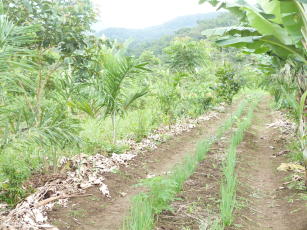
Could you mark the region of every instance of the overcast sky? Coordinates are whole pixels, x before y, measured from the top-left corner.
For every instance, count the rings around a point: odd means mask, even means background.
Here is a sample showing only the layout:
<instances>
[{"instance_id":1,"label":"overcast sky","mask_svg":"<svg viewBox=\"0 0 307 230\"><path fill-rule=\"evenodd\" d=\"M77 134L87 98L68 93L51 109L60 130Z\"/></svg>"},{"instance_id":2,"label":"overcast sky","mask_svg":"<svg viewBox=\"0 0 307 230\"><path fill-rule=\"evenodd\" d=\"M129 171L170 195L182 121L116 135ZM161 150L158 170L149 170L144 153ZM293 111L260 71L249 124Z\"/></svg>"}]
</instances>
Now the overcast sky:
<instances>
[{"instance_id":1,"label":"overcast sky","mask_svg":"<svg viewBox=\"0 0 307 230\"><path fill-rule=\"evenodd\" d=\"M179 16L201 13L214 12L212 11L216 11L207 3L200 5L198 4L198 0L92 0L95 4L99 10L100 14L100 19L99 27L105 27L103 28L112 27L137 28L142 28L150 26L158 25Z\"/></svg>"}]
</instances>

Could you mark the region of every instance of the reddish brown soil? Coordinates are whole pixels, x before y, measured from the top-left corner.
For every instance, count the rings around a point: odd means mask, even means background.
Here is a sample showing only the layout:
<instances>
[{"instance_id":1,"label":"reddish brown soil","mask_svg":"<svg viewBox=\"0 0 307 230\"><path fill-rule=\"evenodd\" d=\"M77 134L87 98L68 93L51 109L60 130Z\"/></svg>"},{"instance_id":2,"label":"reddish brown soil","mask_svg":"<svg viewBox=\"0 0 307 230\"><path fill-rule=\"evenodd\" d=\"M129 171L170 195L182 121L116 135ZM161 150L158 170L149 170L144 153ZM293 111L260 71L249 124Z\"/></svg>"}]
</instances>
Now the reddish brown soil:
<instances>
[{"instance_id":1,"label":"reddish brown soil","mask_svg":"<svg viewBox=\"0 0 307 230\"><path fill-rule=\"evenodd\" d=\"M218 118L214 118L201 124L190 132L185 133L170 140L165 143L161 144L157 150L140 155L130 162L129 166L121 168L117 173L111 173L106 175L106 183L110 189L111 199L103 197L97 188L91 188L86 192L93 196L85 198L74 198L70 200L67 208L58 207L53 211L49 213L49 218L51 222L61 229L72 229L77 230L81 229L88 230L94 229L107 230L118 230L122 225L124 218L128 213L131 198L141 189L133 186L138 183L140 179L145 178L148 174L160 175L169 171L175 165L181 162L186 154L190 154L195 151L196 143L200 140L207 138L214 133L216 129L225 119L229 114L235 110L235 106L230 106L226 109L226 113L220 114Z\"/></svg>"},{"instance_id":2,"label":"reddish brown soil","mask_svg":"<svg viewBox=\"0 0 307 230\"><path fill-rule=\"evenodd\" d=\"M266 127L268 123L272 123L276 119L276 114L269 107L267 99L265 103L261 103L255 114L255 118L253 124L239 148L239 163L238 168L240 184L238 190L238 196L240 204L245 204L245 208L236 211L236 216L235 227L228 229L264 230L268 229L281 230L307 230L307 202L298 198L303 194L307 195L305 191L294 189L290 189L283 185L285 178L289 176L288 172L281 172L277 171L277 167L283 162L289 161L284 156L272 157L278 153L287 149L287 145L282 136L280 130Z\"/></svg>"},{"instance_id":3,"label":"reddish brown soil","mask_svg":"<svg viewBox=\"0 0 307 230\"><path fill-rule=\"evenodd\" d=\"M266 124L274 122L275 115L269 106L269 98L265 98L256 111L253 124L246 134L244 140L238 148L238 165L239 183L237 195L238 204L235 213L235 221L232 227L226 228L229 230L239 229L250 230L264 230L268 229L281 230L307 230L307 202L298 197L303 194L307 193L296 189L290 189L283 185L286 176L290 176L288 172L281 173L276 170L280 163L289 161L283 156L277 157L273 157L273 155L282 151L286 150L286 143L281 135L280 130L271 128L267 128ZM223 149L226 143L220 143L220 147L210 152L209 156L202 162L197 170L185 184L183 191L177 197L182 199L172 203L173 210L162 213L157 218L156 230L183 230L187 229L192 230L207 229L219 213L220 185L221 176L220 169L221 161L216 156L223 155Z\"/></svg>"},{"instance_id":4,"label":"reddish brown soil","mask_svg":"<svg viewBox=\"0 0 307 230\"><path fill-rule=\"evenodd\" d=\"M218 206L219 199L220 183L222 176L220 169L224 154L224 150L227 145L229 138L223 140L216 144L214 144L211 150L207 155L204 161L201 162L195 173L185 182L182 192L177 196L178 200L172 203L171 207L171 211L165 211L157 217L156 230L183 230L187 229L190 230L195 229L199 230L202 220L214 219L219 211Z\"/></svg>"},{"instance_id":5,"label":"reddish brown soil","mask_svg":"<svg viewBox=\"0 0 307 230\"><path fill-rule=\"evenodd\" d=\"M38 173L34 173L29 180L24 183L24 186L30 189L34 189L45 185L48 182L53 181L59 179L65 180L67 177L67 175L66 174L61 172L57 173L46 173L36 172Z\"/></svg>"}]
</instances>

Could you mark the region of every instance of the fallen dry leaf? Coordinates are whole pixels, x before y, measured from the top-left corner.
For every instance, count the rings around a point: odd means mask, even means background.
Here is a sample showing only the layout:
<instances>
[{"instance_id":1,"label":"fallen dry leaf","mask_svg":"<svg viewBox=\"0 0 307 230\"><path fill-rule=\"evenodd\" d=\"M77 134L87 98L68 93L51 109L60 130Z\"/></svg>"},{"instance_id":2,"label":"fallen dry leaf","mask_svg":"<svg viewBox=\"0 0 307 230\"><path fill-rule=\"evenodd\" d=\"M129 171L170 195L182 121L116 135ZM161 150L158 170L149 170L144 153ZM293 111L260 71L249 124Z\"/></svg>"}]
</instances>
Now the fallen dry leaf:
<instances>
[{"instance_id":1,"label":"fallen dry leaf","mask_svg":"<svg viewBox=\"0 0 307 230\"><path fill-rule=\"evenodd\" d=\"M276 169L279 171L293 171L299 173L304 173L305 169L302 165L297 164L293 163L281 163L281 165Z\"/></svg>"},{"instance_id":2,"label":"fallen dry leaf","mask_svg":"<svg viewBox=\"0 0 307 230\"><path fill-rule=\"evenodd\" d=\"M280 156L290 153L290 151L288 150L284 150L277 153L274 153L273 156L277 156L275 157Z\"/></svg>"}]
</instances>

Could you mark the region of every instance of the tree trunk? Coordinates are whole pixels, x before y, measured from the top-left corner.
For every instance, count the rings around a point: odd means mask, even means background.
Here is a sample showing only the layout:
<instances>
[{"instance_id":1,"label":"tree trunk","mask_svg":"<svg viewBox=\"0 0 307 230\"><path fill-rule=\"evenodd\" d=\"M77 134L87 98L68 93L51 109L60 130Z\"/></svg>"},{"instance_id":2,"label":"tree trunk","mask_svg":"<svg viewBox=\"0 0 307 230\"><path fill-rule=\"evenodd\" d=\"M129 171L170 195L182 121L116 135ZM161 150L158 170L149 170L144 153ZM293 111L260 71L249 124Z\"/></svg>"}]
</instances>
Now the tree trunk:
<instances>
[{"instance_id":1,"label":"tree trunk","mask_svg":"<svg viewBox=\"0 0 307 230\"><path fill-rule=\"evenodd\" d=\"M116 145L116 113L115 110L112 114L112 121L113 135L113 145Z\"/></svg>"},{"instance_id":2,"label":"tree trunk","mask_svg":"<svg viewBox=\"0 0 307 230\"><path fill-rule=\"evenodd\" d=\"M305 181L306 191L307 189L307 147L306 132L307 112L307 102L306 104L307 96L307 80L306 75L303 66L301 71L298 75L297 73L296 79L299 90L298 98L300 118L299 119L299 138L301 145L301 149L303 152L303 157L305 168Z\"/></svg>"},{"instance_id":3,"label":"tree trunk","mask_svg":"<svg viewBox=\"0 0 307 230\"><path fill-rule=\"evenodd\" d=\"M303 154L305 169L305 181L306 191L307 189L307 150L306 135L305 122L307 122L305 111L304 111L302 115L303 116L300 123L300 129L301 135L300 135L302 146Z\"/></svg>"},{"instance_id":4,"label":"tree trunk","mask_svg":"<svg viewBox=\"0 0 307 230\"><path fill-rule=\"evenodd\" d=\"M303 152L303 156L305 168L305 181L306 191L307 189L307 146L306 135L306 131L307 113L306 104L307 90L301 97L300 104L301 108L300 110L300 114L299 131L299 136L301 144L301 148Z\"/></svg>"},{"instance_id":5,"label":"tree trunk","mask_svg":"<svg viewBox=\"0 0 307 230\"><path fill-rule=\"evenodd\" d=\"M305 181L306 191L307 189L307 148L305 145L304 153L303 151L304 157L305 171Z\"/></svg>"}]
</instances>

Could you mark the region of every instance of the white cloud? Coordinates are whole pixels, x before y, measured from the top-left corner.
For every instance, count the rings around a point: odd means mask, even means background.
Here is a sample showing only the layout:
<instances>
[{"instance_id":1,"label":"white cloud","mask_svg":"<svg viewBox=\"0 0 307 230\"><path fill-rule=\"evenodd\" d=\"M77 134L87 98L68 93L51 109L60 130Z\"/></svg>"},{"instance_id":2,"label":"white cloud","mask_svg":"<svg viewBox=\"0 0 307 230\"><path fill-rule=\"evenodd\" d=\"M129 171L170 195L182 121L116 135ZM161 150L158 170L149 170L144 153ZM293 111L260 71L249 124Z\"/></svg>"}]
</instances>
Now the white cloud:
<instances>
[{"instance_id":1,"label":"white cloud","mask_svg":"<svg viewBox=\"0 0 307 230\"><path fill-rule=\"evenodd\" d=\"M200 13L205 13L214 11L214 8L207 4L198 5L198 0L92 0L99 10L100 14L99 27L113 27L136 28L142 28L146 27L160 24L170 20L176 17L186 15Z\"/></svg>"}]
</instances>

